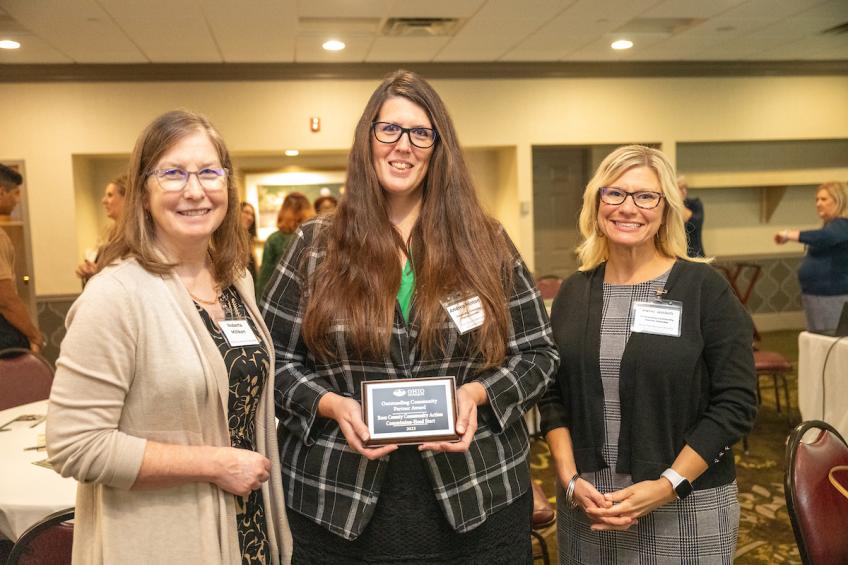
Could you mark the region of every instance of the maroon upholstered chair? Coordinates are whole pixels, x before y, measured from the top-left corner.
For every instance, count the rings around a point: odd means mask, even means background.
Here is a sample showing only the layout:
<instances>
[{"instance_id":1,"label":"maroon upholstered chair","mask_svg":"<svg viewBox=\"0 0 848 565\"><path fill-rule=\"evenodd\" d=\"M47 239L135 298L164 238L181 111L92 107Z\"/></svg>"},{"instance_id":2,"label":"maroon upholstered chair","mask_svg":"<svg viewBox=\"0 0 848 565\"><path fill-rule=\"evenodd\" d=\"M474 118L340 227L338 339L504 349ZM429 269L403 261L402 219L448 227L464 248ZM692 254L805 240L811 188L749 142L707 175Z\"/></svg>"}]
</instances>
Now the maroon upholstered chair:
<instances>
[{"instance_id":1,"label":"maroon upholstered chair","mask_svg":"<svg viewBox=\"0 0 848 565\"><path fill-rule=\"evenodd\" d=\"M760 377L764 376L771 377L775 395L776 411L781 412L780 392L782 388L784 399L784 403L786 408L787 420L791 420L791 407L787 379L788 374L793 370L793 365L782 354L772 351L766 351L754 350L754 357L755 365L757 376L757 387L758 401L760 398Z\"/></svg>"},{"instance_id":2,"label":"maroon upholstered chair","mask_svg":"<svg viewBox=\"0 0 848 565\"><path fill-rule=\"evenodd\" d=\"M7 349L0 352L0 411L13 407L48 398L53 379L53 370L48 361L39 355L25 349Z\"/></svg>"},{"instance_id":3,"label":"maroon upholstered chair","mask_svg":"<svg viewBox=\"0 0 848 565\"><path fill-rule=\"evenodd\" d=\"M562 279L559 277L551 275L540 276L536 281L536 284L540 291L543 300L551 300L555 298L562 283Z\"/></svg>"},{"instance_id":4,"label":"maroon upholstered chair","mask_svg":"<svg viewBox=\"0 0 848 565\"><path fill-rule=\"evenodd\" d=\"M23 533L13 547L8 558L7 565L71 565L73 534L73 524L68 522L74 518L74 509L72 508L53 513L40 521Z\"/></svg>"},{"instance_id":5,"label":"maroon upholstered chair","mask_svg":"<svg viewBox=\"0 0 848 565\"><path fill-rule=\"evenodd\" d=\"M844 529L848 521L848 499L829 481L829 473L835 466L848 465L848 447L838 431L825 422L813 420L804 422L795 428L790 435L786 447L784 488L787 506L793 529L802 560L805 565L827 565L848 563L848 537ZM802 437L810 430L818 430L816 437L809 443L802 442Z\"/></svg>"}]
</instances>

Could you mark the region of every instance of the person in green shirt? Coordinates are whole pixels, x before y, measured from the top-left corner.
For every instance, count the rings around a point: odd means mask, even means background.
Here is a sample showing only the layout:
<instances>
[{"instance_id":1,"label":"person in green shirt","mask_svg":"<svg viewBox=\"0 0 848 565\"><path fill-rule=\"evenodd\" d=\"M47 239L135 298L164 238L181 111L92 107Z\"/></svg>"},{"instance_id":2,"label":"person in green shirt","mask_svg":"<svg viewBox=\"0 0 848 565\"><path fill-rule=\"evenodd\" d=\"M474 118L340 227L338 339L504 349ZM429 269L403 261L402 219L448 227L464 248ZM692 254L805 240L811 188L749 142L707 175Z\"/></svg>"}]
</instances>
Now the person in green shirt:
<instances>
[{"instance_id":1,"label":"person in green shirt","mask_svg":"<svg viewBox=\"0 0 848 565\"><path fill-rule=\"evenodd\" d=\"M269 236L264 245L261 266L255 287L257 299L261 298L264 290L277 264L284 253L294 233L301 223L314 216L315 212L311 203L303 193L293 192L286 196L279 212L277 222L278 230Z\"/></svg>"}]
</instances>

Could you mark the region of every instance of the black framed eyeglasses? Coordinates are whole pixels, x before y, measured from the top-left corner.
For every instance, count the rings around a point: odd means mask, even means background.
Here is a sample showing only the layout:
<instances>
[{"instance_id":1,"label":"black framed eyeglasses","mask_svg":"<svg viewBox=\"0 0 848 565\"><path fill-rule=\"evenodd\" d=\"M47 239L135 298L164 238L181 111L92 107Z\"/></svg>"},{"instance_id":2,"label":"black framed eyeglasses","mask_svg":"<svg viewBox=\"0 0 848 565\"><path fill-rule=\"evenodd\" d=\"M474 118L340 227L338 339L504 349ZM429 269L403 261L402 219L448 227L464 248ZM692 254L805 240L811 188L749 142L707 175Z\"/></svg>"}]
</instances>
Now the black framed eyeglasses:
<instances>
[{"instance_id":1,"label":"black framed eyeglasses","mask_svg":"<svg viewBox=\"0 0 848 565\"><path fill-rule=\"evenodd\" d=\"M642 209L651 209L656 208L664 197L662 193L651 191L639 191L629 192L617 187L600 187L600 197L603 202L609 205L622 205L629 195L636 206Z\"/></svg>"},{"instance_id":2,"label":"black framed eyeglasses","mask_svg":"<svg viewBox=\"0 0 848 565\"><path fill-rule=\"evenodd\" d=\"M372 122L372 130L377 141L388 144L396 143L405 132L411 144L416 147L423 149L432 147L438 139L438 134L434 129L422 127L405 128L393 123L387 122Z\"/></svg>"},{"instance_id":3,"label":"black framed eyeglasses","mask_svg":"<svg viewBox=\"0 0 848 565\"><path fill-rule=\"evenodd\" d=\"M211 167L203 168L197 171L189 171L175 167L151 170L148 176L154 176L161 189L167 192L175 192L182 191L188 183L190 176L195 175L203 188L210 191L214 191L223 189L227 187L228 173L228 169Z\"/></svg>"}]
</instances>

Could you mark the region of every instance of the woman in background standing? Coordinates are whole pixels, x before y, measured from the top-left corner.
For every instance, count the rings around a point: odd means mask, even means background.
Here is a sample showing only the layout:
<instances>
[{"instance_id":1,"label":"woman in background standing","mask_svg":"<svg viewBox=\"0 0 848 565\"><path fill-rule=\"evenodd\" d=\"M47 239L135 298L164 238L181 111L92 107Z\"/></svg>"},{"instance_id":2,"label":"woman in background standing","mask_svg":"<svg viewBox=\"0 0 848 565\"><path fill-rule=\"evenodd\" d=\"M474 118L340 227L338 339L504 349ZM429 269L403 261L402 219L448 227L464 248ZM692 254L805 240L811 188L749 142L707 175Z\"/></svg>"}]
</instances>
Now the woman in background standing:
<instances>
[{"instance_id":1,"label":"woman in background standing","mask_svg":"<svg viewBox=\"0 0 848 565\"><path fill-rule=\"evenodd\" d=\"M293 192L286 196L278 214L277 223L278 230L269 236L265 243L259 275L256 284L256 297L260 298L280 259L283 255L295 231L302 223L315 215L314 209L308 198L303 193Z\"/></svg>"},{"instance_id":2,"label":"woman in background standing","mask_svg":"<svg viewBox=\"0 0 848 565\"><path fill-rule=\"evenodd\" d=\"M255 281L257 277L257 265L255 257L254 249L257 236L256 215L254 207L248 202L245 201L240 204L241 216L241 226L246 231L248 239L248 256L247 269Z\"/></svg>"},{"instance_id":3,"label":"woman in background standing","mask_svg":"<svg viewBox=\"0 0 848 565\"><path fill-rule=\"evenodd\" d=\"M111 181L106 187L101 202L108 218L113 221L110 231L115 227L123 211L128 179L127 174L122 174ZM85 257L84 262L79 265L76 270L76 274L82 281L84 286L90 278L96 271L96 260L102 248L99 247L95 252L86 252L92 255Z\"/></svg>"},{"instance_id":4,"label":"woman in background standing","mask_svg":"<svg viewBox=\"0 0 848 565\"><path fill-rule=\"evenodd\" d=\"M818 187L815 200L816 211L823 224L821 228L810 230L783 230L774 235L776 244L784 244L791 240L807 245L807 251L798 273L802 293L801 297L805 312L808 331L826 331L836 329L843 304L848 303L848 184L841 182L828 182Z\"/></svg>"}]
</instances>

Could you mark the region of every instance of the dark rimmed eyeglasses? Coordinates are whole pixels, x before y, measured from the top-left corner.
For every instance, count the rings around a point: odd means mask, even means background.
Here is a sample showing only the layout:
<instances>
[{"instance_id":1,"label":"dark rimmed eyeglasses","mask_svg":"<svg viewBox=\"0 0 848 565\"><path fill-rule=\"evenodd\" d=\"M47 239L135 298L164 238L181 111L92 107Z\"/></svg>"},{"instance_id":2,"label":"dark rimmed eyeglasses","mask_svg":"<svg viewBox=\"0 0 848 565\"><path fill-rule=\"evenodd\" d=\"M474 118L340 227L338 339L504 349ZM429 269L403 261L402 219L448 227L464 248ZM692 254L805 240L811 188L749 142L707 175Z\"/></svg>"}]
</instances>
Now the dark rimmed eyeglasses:
<instances>
[{"instance_id":1,"label":"dark rimmed eyeglasses","mask_svg":"<svg viewBox=\"0 0 848 565\"><path fill-rule=\"evenodd\" d=\"M203 188L210 191L220 190L227 187L228 173L228 169L211 167L203 168L197 171L189 171L175 167L170 168L156 169L149 172L147 176L154 176L161 189L167 192L173 192L182 191L188 183L190 176L195 175Z\"/></svg>"},{"instance_id":2,"label":"dark rimmed eyeglasses","mask_svg":"<svg viewBox=\"0 0 848 565\"><path fill-rule=\"evenodd\" d=\"M622 205L629 195L636 206L642 209L652 209L657 207L664 196L662 193L651 191L639 191L629 192L616 187L600 187L600 198L605 204L612 205Z\"/></svg>"},{"instance_id":3,"label":"dark rimmed eyeglasses","mask_svg":"<svg viewBox=\"0 0 848 565\"><path fill-rule=\"evenodd\" d=\"M377 141L388 144L394 143L398 141L405 132L411 144L416 147L423 149L429 148L433 146L438 138L438 134L434 129L421 127L405 128L393 123L385 122L372 122L372 130Z\"/></svg>"}]
</instances>

